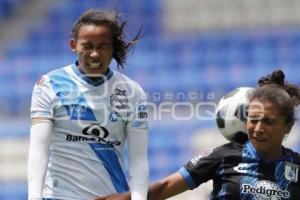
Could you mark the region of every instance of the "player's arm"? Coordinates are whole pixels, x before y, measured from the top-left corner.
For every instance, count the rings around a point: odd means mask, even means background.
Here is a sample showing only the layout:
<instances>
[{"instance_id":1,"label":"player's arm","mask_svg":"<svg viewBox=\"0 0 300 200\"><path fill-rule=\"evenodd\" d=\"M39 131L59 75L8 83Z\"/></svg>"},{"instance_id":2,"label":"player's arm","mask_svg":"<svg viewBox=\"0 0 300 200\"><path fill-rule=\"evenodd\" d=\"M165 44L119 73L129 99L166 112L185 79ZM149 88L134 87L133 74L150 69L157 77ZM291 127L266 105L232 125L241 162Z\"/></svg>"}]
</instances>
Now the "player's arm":
<instances>
[{"instance_id":1,"label":"player's arm","mask_svg":"<svg viewBox=\"0 0 300 200\"><path fill-rule=\"evenodd\" d=\"M32 118L32 124L30 130L30 140L27 170L28 186L28 200L38 199L42 199L42 191L44 183L49 158L49 154L51 135L53 123L49 118L40 117Z\"/></svg>"},{"instance_id":2,"label":"player's arm","mask_svg":"<svg viewBox=\"0 0 300 200\"><path fill-rule=\"evenodd\" d=\"M148 183L149 171L147 153L147 130L143 129L132 129L128 134L128 150L129 156L128 154L129 164L129 182L132 200L147 200Z\"/></svg>"},{"instance_id":3,"label":"player's arm","mask_svg":"<svg viewBox=\"0 0 300 200\"><path fill-rule=\"evenodd\" d=\"M42 195L42 191L44 184L48 163L50 146L53 124L53 117L55 94L52 89L49 78L47 76L43 76L38 80L33 89L30 113L32 122L30 130L30 141L27 167L28 191L28 199L41 199Z\"/></svg>"},{"instance_id":4,"label":"player's arm","mask_svg":"<svg viewBox=\"0 0 300 200\"><path fill-rule=\"evenodd\" d=\"M173 174L160 181L157 182L150 186L149 190L148 199L155 200L165 199L176 195L181 193L189 189L189 188L182 175L178 172L177 172Z\"/></svg>"},{"instance_id":5,"label":"player's arm","mask_svg":"<svg viewBox=\"0 0 300 200\"><path fill-rule=\"evenodd\" d=\"M182 175L178 172L175 173L169 176L164 179L153 184L149 187L148 196L148 200L159 200L166 199L181 193L189 189L189 188ZM131 200L131 197L129 192L125 193L118 193L114 194L104 197L100 197L93 199L96 200Z\"/></svg>"},{"instance_id":6,"label":"player's arm","mask_svg":"<svg viewBox=\"0 0 300 200\"><path fill-rule=\"evenodd\" d=\"M137 84L133 84L134 94L130 100L129 111L127 120L126 125L128 148L129 180L129 184L131 195L131 200L147 200L148 185L149 171L147 149L148 151L148 113L146 99L144 91Z\"/></svg>"}]
</instances>

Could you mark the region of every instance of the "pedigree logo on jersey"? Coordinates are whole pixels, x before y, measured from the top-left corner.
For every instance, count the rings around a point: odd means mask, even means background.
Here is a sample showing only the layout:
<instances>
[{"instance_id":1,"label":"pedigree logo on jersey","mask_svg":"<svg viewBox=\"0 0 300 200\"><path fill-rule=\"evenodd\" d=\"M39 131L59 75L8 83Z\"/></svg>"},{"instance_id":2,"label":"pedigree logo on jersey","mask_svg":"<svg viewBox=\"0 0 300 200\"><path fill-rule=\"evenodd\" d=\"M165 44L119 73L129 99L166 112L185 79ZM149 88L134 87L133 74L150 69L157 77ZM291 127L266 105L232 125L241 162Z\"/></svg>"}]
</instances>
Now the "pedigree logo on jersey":
<instances>
[{"instance_id":1,"label":"pedigree logo on jersey","mask_svg":"<svg viewBox=\"0 0 300 200\"><path fill-rule=\"evenodd\" d=\"M108 130L104 127L103 127L98 124L91 124L82 130L82 134L85 136L80 136L68 134L66 138L67 141L78 142L84 141L89 142L96 142L103 143L114 146L118 146L122 143L121 142L115 139L115 140L108 139L109 134Z\"/></svg>"},{"instance_id":2,"label":"pedigree logo on jersey","mask_svg":"<svg viewBox=\"0 0 300 200\"><path fill-rule=\"evenodd\" d=\"M114 92L110 97L110 103L112 107L118 109L118 110L127 109L128 107L128 101L126 93L126 90L121 90L116 88L115 90L114 88Z\"/></svg>"},{"instance_id":3,"label":"pedigree logo on jersey","mask_svg":"<svg viewBox=\"0 0 300 200\"><path fill-rule=\"evenodd\" d=\"M203 152L191 159L191 163L194 165L198 165L196 164L200 161L199 160L208 156L212 153L214 149L210 149L208 150Z\"/></svg>"},{"instance_id":4,"label":"pedigree logo on jersey","mask_svg":"<svg viewBox=\"0 0 300 200\"><path fill-rule=\"evenodd\" d=\"M281 190L279 186L276 184L270 181L264 181L266 180L262 181L258 181L254 186L250 184L242 184L241 189L242 189L242 193L250 193L254 195L256 200L279 200L289 198L290 194L289 191L285 190Z\"/></svg>"}]
</instances>

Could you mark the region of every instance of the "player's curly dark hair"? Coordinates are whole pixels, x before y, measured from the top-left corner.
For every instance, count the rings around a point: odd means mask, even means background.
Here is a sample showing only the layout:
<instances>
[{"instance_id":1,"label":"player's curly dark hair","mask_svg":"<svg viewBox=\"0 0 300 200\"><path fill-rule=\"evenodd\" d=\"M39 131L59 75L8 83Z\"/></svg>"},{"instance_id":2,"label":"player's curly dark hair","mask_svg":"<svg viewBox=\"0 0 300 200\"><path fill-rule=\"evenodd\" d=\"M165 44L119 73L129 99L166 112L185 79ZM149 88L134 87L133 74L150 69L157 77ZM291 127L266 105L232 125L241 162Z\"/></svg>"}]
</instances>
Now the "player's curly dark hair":
<instances>
[{"instance_id":1,"label":"player's curly dark hair","mask_svg":"<svg viewBox=\"0 0 300 200\"><path fill-rule=\"evenodd\" d=\"M275 70L269 75L260 78L258 82L259 87L253 92L250 98L250 102L255 99L271 101L277 105L279 109L281 114L285 117L287 123L294 123L295 119L295 107L300 104L300 90L299 86L289 83L285 81L285 73L281 70Z\"/></svg>"},{"instance_id":2,"label":"player's curly dark hair","mask_svg":"<svg viewBox=\"0 0 300 200\"><path fill-rule=\"evenodd\" d=\"M126 61L127 55L134 47L137 42L141 37L141 28L133 39L127 41L125 38L124 29L127 22L125 21L121 22L119 15L117 11L104 11L100 10L90 9L80 16L75 23L72 28L72 36L77 42L78 36L78 32L81 26L84 25L94 24L95 25L103 25L101 24L107 25L110 29L112 37L113 43L113 57L116 61L119 67L123 68Z\"/></svg>"}]
</instances>

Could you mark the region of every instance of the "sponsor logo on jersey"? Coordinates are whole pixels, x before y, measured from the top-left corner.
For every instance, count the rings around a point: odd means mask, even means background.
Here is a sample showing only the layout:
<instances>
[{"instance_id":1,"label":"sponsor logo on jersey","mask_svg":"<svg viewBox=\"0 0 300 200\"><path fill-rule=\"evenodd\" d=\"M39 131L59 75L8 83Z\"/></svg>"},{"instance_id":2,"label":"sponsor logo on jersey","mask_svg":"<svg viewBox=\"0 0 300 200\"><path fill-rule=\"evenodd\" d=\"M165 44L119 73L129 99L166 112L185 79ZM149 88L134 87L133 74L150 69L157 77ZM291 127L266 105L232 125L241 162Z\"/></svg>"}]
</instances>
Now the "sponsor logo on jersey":
<instances>
[{"instance_id":1,"label":"sponsor logo on jersey","mask_svg":"<svg viewBox=\"0 0 300 200\"><path fill-rule=\"evenodd\" d=\"M65 106L67 109L69 115L71 119L80 119L86 117L87 112L88 108L86 106L78 104L73 104L69 105L65 105Z\"/></svg>"},{"instance_id":2,"label":"sponsor logo on jersey","mask_svg":"<svg viewBox=\"0 0 300 200\"><path fill-rule=\"evenodd\" d=\"M113 94L110 97L110 103L112 107L118 109L118 110L127 109L128 107L128 100L126 94L126 90L115 89Z\"/></svg>"},{"instance_id":3,"label":"sponsor logo on jersey","mask_svg":"<svg viewBox=\"0 0 300 200\"><path fill-rule=\"evenodd\" d=\"M249 193L254 195L256 199L261 200L278 200L289 198L290 194L289 191L285 190L281 190L279 186L273 182L267 181L263 180L265 181L258 181L254 186L250 184L242 184L241 189L242 189L242 193Z\"/></svg>"},{"instance_id":4,"label":"sponsor logo on jersey","mask_svg":"<svg viewBox=\"0 0 300 200\"><path fill-rule=\"evenodd\" d=\"M143 119L148 117L147 108L147 106L145 105L139 105L138 108L138 117L139 119Z\"/></svg>"},{"instance_id":5,"label":"sponsor logo on jersey","mask_svg":"<svg viewBox=\"0 0 300 200\"><path fill-rule=\"evenodd\" d=\"M132 127L134 128L138 128L142 126L144 122L142 121L134 121L131 126Z\"/></svg>"},{"instance_id":6,"label":"sponsor logo on jersey","mask_svg":"<svg viewBox=\"0 0 300 200\"><path fill-rule=\"evenodd\" d=\"M290 181L295 182L299 181L298 180L299 165L297 165L293 163L286 162L285 165L285 178Z\"/></svg>"},{"instance_id":7,"label":"sponsor logo on jersey","mask_svg":"<svg viewBox=\"0 0 300 200\"><path fill-rule=\"evenodd\" d=\"M81 94L79 91L66 91L64 92L60 92L59 95L62 99L67 100L71 100L78 99L79 96L80 98Z\"/></svg>"},{"instance_id":8,"label":"sponsor logo on jersey","mask_svg":"<svg viewBox=\"0 0 300 200\"><path fill-rule=\"evenodd\" d=\"M108 130L104 127L103 127L98 124L92 124L82 130L82 134L85 136L81 136L68 134L66 138L67 141L71 141L76 142L80 141L95 142L103 143L114 146L118 146L122 143L121 142L115 139L115 140L108 139L109 134Z\"/></svg>"},{"instance_id":9,"label":"sponsor logo on jersey","mask_svg":"<svg viewBox=\"0 0 300 200\"><path fill-rule=\"evenodd\" d=\"M239 163L238 165L233 168L233 170L239 173L247 173L248 169L249 171L250 165L247 163Z\"/></svg>"},{"instance_id":10,"label":"sponsor logo on jersey","mask_svg":"<svg viewBox=\"0 0 300 200\"><path fill-rule=\"evenodd\" d=\"M200 161L199 160L208 156L212 153L214 149L210 149L208 150L203 152L191 159L191 163L194 165L198 165L196 164Z\"/></svg>"}]
</instances>

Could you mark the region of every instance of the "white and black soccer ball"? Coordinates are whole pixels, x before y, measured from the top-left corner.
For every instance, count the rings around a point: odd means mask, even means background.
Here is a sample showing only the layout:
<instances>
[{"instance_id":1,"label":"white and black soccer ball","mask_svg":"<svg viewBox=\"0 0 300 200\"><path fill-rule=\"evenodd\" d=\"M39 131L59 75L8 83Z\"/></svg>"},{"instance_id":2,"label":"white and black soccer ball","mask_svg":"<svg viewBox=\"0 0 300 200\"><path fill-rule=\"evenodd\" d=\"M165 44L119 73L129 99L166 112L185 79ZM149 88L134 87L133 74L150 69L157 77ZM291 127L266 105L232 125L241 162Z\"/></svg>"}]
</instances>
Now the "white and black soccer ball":
<instances>
[{"instance_id":1,"label":"white and black soccer ball","mask_svg":"<svg viewBox=\"0 0 300 200\"><path fill-rule=\"evenodd\" d=\"M254 90L254 88L248 87L239 87L222 97L217 106L216 113L216 120L219 130L224 137L231 142L242 143L246 142L248 140L246 123L247 119L249 101L249 97L250 93Z\"/></svg>"}]
</instances>

